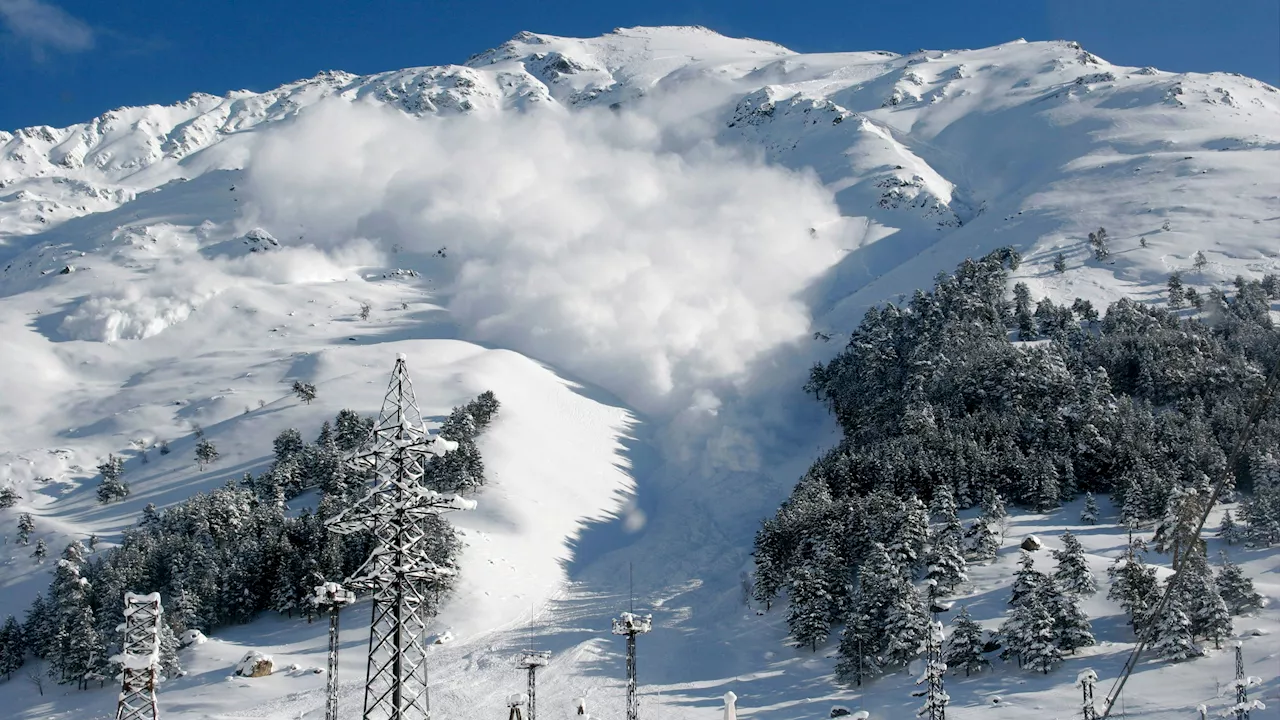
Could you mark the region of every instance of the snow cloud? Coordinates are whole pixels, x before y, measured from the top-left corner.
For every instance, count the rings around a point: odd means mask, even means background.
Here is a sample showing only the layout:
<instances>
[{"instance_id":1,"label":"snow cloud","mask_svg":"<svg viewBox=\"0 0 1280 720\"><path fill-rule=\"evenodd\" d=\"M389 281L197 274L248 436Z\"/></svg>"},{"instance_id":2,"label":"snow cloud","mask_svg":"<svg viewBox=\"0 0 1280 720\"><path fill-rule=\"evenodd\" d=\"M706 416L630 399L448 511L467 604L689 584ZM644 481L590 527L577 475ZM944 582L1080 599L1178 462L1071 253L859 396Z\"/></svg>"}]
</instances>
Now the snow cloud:
<instances>
[{"instance_id":1,"label":"snow cloud","mask_svg":"<svg viewBox=\"0 0 1280 720\"><path fill-rule=\"evenodd\" d=\"M252 221L334 247L359 237L417 254L447 271L445 301L469 339L518 350L609 389L645 413L675 413L695 402L706 405L715 386L744 379L753 360L810 332L808 310L798 295L839 258L837 238L810 231L839 221L833 198L813 177L765 165L706 142L671 141L641 114L566 112L556 108L510 117L412 118L387 108L336 101L319 104L290 127L264 135L247 170ZM447 258L428 257L445 246Z\"/></svg>"},{"instance_id":2,"label":"snow cloud","mask_svg":"<svg viewBox=\"0 0 1280 720\"><path fill-rule=\"evenodd\" d=\"M88 50L94 46L94 33L87 24L56 6L39 0L0 0L0 21L13 36L29 42L37 53L50 49L71 52Z\"/></svg>"}]
</instances>

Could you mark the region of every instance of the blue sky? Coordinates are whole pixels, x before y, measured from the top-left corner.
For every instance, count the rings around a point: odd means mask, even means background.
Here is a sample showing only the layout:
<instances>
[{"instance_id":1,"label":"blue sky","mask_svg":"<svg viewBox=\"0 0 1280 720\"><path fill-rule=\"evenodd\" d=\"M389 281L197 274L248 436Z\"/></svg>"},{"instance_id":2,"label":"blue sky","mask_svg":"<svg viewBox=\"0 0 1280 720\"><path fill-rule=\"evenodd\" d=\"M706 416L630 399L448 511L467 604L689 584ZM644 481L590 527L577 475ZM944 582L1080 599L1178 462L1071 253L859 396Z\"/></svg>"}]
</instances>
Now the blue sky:
<instances>
[{"instance_id":1,"label":"blue sky","mask_svg":"<svg viewBox=\"0 0 1280 720\"><path fill-rule=\"evenodd\" d=\"M573 36L595 36L618 26L699 24L725 34L773 40L798 51L949 49L986 46L1014 39L1072 39L1112 62L1178 71L1236 71L1280 86L1280 0L917 0L913 2L694 0L504 2L480 0L313 0L305 3L274 0L0 0L0 129L45 124L60 126L88 119L116 106L175 102L196 91L220 94L233 89L264 90L329 68L366 73L411 66L462 62L470 55L499 44L521 30Z\"/></svg>"}]
</instances>

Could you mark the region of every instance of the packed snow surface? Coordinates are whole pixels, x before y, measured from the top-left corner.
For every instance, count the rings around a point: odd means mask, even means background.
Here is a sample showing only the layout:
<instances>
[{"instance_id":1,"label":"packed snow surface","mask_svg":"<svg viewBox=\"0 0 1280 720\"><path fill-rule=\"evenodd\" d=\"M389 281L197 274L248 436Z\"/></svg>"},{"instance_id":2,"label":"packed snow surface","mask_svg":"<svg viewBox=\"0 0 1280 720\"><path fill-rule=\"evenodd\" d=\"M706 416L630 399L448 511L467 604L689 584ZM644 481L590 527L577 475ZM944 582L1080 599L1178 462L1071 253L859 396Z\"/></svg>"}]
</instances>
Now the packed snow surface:
<instances>
[{"instance_id":1,"label":"packed snow surface","mask_svg":"<svg viewBox=\"0 0 1280 720\"><path fill-rule=\"evenodd\" d=\"M435 420L487 389L503 407L479 443L491 482L455 520L466 540L459 589L432 628L457 639L431 648L432 704L441 717L498 717L524 680L514 661L530 645L554 652L539 681L543 712L568 712L572 698L585 698L599 718L623 715L621 640L609 634L633 583L636 611L653 612L653 631L638 639L645 715L714 719L732 688L742 715L764 720L824 717L835 700L885 718L914 712L911 678L901 672L855 690L831 683L832 659L786 646L779 612L762 615L742 603L739 583L755 528L837 430L799 389L809 365L832 355L869 305L909 294L964 258L1010 244L1026 258L1017 275L1040 297L1158 301L1170 271L1203 288L1280 269L1280 92L1248 77L1116 67L1070 42L1015 42L979 50L799 54L768 42L723 37L701 28L627 28L590 40L524 33L461 64L358 76L332 71L264 93L197 94L175 105L122 108L70 128L33 127L0 134L0 480L23 498L0 516L4 534L28 511L52 549L96 532L108 547L149 502L161 507L266 466L274 435L291 426L310 437L342 407L375 413L395 357L406 356L424 414ZM249 647L304 666L323 664L326 625L272 617L218 632L181 652L190 673L161 687L165 717L323 718L324 677L283 672L250 681L227 677ZM1092 667L1102 693L1130 648L1118 608L1099 598L1087 607L1102 641L1047 677L1008 669L948 683L953 717L1065 717L1080 709L1071 678ZM1129 712L1183 718L1234 675L1229 652L1182 664L1143 664L1125 692ZM0 685L0 701L21 719L111 717L116 690L47 689L43 698L18 679ZM998 624L1017 547L1009 542L994 565L973 568L958 603L989 628ZM50 575L12 542L0 562L0 611L20 615ZM354 717L360 702L368 603L343 613L341 711ZM97 504L95 467L110 452L124 457L132 495L110 506ZM1276 695L1275 648L1264 635L1242 639L1263 698ZM1014 519L1008 538L1034 533L1050 548L1080 508ZM1122 548L1124 531L1104 523L1079 535L1098 574ZM1279 592L1269 552L1241 558L1265 595ZM202 472L192 458L196 423L222 455ZM1110 260L1094 261L1085 236L1102 225L1112 239ZM288 390L295 380L316 385L318 399L304 406ZM139 449L161 440L174 451L143 464ZM1278 625L1270 608L1249 622L1268 633Z\"/></svg>"}]
</instances>

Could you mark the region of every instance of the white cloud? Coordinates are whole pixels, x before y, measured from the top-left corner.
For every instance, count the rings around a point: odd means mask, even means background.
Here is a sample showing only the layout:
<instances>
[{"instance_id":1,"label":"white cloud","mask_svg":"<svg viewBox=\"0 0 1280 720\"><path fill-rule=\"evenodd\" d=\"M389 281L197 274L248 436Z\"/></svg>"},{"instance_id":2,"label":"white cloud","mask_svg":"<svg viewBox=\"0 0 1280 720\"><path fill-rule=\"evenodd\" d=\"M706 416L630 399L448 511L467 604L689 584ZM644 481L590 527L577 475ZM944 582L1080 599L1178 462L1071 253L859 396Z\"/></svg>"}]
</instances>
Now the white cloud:
<instances>
[{"instance_id":1,"label":"white cloud","mask_svg":"<svg viewBox=\"0 0 1280 720\"><path fill-rule=\"evenodd\" d=\"M764 165L693 137L670 138L642 114L548 110L517 116L415 119L388 109L334 100L308 111L293 125L264 135L247 170L250 220L333 247L360 237L427 255L446 245L449 258L437 261L451 270L443 299L468 338L518 350L609 389L642 412L673 416L689 407L715 407L717 395L750 380L752 364L810 333L808 309L798 296L839 259L839 238L825 232L814 238L809 228L841 226L832 196L814 177Z\"/></svg>"},{"instance_id":2,"label":"white cloud","mask_svg":"<svg viewBox=\"0 0 1280 720\"><path fill-rule=\"evenodd\" d=\"M29 42L38 51L48 48L71 52L90 49L94 43L94 33L87 24L56 6L39 0L0 0L0 20L13 36Z\"/></svg>"}]
</instances>

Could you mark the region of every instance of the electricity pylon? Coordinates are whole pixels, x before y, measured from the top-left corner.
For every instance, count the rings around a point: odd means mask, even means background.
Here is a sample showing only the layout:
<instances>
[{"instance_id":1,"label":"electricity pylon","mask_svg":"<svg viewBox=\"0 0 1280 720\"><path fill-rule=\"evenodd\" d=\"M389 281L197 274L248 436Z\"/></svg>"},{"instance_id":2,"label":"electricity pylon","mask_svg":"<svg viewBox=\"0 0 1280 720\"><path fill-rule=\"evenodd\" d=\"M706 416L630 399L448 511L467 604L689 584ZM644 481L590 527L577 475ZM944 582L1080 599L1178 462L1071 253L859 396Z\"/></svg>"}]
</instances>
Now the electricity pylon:
<instances>
[{"instance_id":1,"label":"electricity pylon","mask_svg":"<svg viewBox=\"0 0 1280 720\"><path fill-rule=\"evenodd\" d=\"M116 720L157 720L158 708L155 690L157 681L159 649L159 629L162 616L160 597L158 593L143 595L126 592L124 598L124 637L121 654L117 657L122 667L122 689L118 699Z\"/></svg>"},{"instance_id":2,"label":"electricity pylon","mask_svg":"<svg viewBox=\"0 0 1280 720\"><path fill-rule=\"evenodd\" d=\"M426 720L430 717L425 636L428 614L428 585L431 580L451 573L452 569L436 565L428 556L428 517L445 511L474 509L475 503L457 496L438 493L423 485L426 463L456 448L457 444L427 432L416 404L404 354L398 355L378 420L369 438L357 453L345 462L356 473L372 472L375 481L367 495L326 522L331 531L342 534L371 530L375 546L369 558L344 584L350 589L371 591L373 599L363 718L367 720Z\"/></svg>"}]
</instances>

